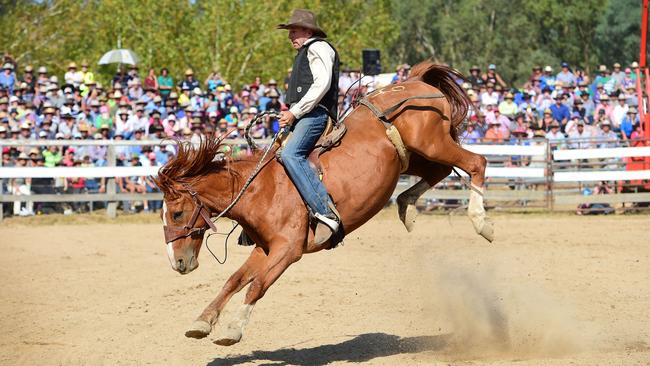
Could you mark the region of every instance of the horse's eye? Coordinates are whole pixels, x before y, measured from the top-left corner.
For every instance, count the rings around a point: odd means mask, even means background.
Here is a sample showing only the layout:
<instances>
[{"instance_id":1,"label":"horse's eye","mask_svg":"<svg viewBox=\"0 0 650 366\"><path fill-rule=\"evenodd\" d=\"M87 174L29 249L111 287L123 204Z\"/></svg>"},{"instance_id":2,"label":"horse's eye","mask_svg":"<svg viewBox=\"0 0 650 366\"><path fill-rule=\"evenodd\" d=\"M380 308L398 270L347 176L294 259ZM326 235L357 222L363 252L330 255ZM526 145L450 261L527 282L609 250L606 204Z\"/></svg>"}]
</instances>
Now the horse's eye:
<instances>
[{"instance_id":1,"label":"horse's eye","mask_svg":"<svg viewBox=\"0 0 650 366\"><path fill-rule=\"evenodd\" d=\"M182 211L177 211L179 212L174 212L172 216L173 220L178 220L182 217L183 213Z\"/></svg>"}]
</instances>

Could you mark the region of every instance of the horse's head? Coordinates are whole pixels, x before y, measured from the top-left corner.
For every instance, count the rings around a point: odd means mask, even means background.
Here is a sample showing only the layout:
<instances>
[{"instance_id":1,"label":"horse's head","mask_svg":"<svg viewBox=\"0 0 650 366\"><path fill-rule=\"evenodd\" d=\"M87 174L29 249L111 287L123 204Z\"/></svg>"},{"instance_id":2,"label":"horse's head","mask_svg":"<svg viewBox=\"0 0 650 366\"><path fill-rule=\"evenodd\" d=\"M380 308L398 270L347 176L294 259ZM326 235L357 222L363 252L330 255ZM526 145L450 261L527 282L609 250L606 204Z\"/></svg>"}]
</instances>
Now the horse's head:
<instances>
[{"instance_id":1,"label":"horse's head","mask_svg":"<svg viewBox=\"0 0 650 366\"><path fill-rule=\"evenodd\" d=\"M171 199L166 196L163 199L163 208L161 214L168 256L172 268L182 274L186 274L192 271L198 267L198 257L205 231L209 226L213 225L210 219L210 214L199 197L193 190L190 189L182 194L175 196Z\"/></svg>"},{"instance_id":2,"label":"horse's head","mask_svg":"<svg viewBox=\"0 0 650 366\"><path fill-rule=\"evenodd\" d=\"M172 268L182 274L187 274L198 267L198 256L206 229L210 228L216 232L215 224L211 220L211 214L222 210L231 202L235 183L234 176L227 166L228 162L219 151L222 140L204 139L199 146L181 142L177 143L178 153L166 163L159 171L154 180L163 193L163 208L161 214L164 227L165 242L167 247L167 252Z\"/></svg>"}]
</instances>

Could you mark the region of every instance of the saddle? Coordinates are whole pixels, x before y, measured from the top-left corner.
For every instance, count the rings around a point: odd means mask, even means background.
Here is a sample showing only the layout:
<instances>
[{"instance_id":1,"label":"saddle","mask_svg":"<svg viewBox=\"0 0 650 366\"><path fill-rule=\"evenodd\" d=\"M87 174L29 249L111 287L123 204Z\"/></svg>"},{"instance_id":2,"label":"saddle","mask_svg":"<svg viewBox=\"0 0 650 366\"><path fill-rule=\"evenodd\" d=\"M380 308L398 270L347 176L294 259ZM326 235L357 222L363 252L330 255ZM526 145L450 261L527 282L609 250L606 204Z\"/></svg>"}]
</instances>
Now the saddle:
<instances>
[{"instance_id":1,"label":"saddle","mask_svg":"<svg viewBox=\"0 0 650 366\"><path fill-rule=\"evenodd\" d=\"M338 145L341 140L347 131L347 128L343 122L337 123L329 117L324 131L311 152L308 157L308 160L311 165L318 173L322 181L323 173L322 166L320 162L320 155Z\"/></svg>"}]
</instances>

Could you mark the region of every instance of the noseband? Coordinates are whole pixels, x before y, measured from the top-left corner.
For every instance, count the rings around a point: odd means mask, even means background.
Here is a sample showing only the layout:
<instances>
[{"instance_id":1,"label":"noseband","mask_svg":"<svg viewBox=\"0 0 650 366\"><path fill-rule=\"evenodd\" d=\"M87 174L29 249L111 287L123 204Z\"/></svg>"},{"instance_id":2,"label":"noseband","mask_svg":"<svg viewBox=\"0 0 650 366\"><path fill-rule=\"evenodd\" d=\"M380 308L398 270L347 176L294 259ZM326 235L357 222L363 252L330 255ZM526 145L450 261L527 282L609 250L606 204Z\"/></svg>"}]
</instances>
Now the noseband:
<instances>
[{"instance_id":1,"label":"noseband","mask_svg":"<svg viewBox=\"0 0 650 366\"><path fill-rule=\"evenodd\" d=\"M190 186L186 185L185 188L191 196L194 203L194 209L189 221L183 226L178 226L164 225L163 227L166 244L180 239L191 236L200 236L204 234L207 228L205 225L201 227L194 227L199 216L203 218L209 228L216 232L217 228L211 219L211 213L207 207L201 200L197 192L193 190Z\"/></svg>"}]
</instances>

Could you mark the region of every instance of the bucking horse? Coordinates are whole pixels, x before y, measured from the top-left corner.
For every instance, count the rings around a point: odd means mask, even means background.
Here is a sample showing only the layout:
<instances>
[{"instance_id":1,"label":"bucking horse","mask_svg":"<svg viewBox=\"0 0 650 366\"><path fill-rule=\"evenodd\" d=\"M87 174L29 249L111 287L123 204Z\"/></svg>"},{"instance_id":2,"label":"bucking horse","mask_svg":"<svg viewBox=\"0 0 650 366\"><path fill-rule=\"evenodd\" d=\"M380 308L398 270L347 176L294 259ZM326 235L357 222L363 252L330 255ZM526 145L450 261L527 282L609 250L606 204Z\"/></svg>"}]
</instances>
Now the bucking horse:
<instances>
[{"instance_id":1,"label":"bucking horse","mask_svg":"<svg viewBox=\"0 0 650 366\"><path fill-rule=\"evenodd\" d=\"M220 327L215 343L226 346L239 342L256 303L291 264L299 260L305 254L336 246L339 240L319 246L313 244L313 229L307 208L275 154L263 154L260 150L244 157L223 156L223 139L205 139L198 146L188 143L177 143L177 154L160 169L155 180L164 195L162 218L168 255L172 268L183 275L199 267L198 258L206 229L216 230L213 216L226 217L239 223L248 238L255 243L249 257L237 271L231 275L217 296L203 311L184 334L188 337L203 338L210 334L218 322L220 314L233 295L248 286L244 302L229 323ZM486 216L483 203L486 158L461 148L458 137L471 103L465 92L455 81L463 76L449 67L426 61L413 67L410 77L402 83L389 85L365 96L343 122L346 128L344 136L320 156L319 161L324 183L331 195L341 218L345 234L349 234L369 220L385 206L394 191L400 174L420 176L421 180L397 197L399 217L409 232L412 228L416 214L415 203L420 196L451 173L453 167L457 167L469 174L471 185L468 214L477 233L493 241L493 226ZM275 143L272 149L277 150L282 145Z\"/></svg>"}]
</instances>

